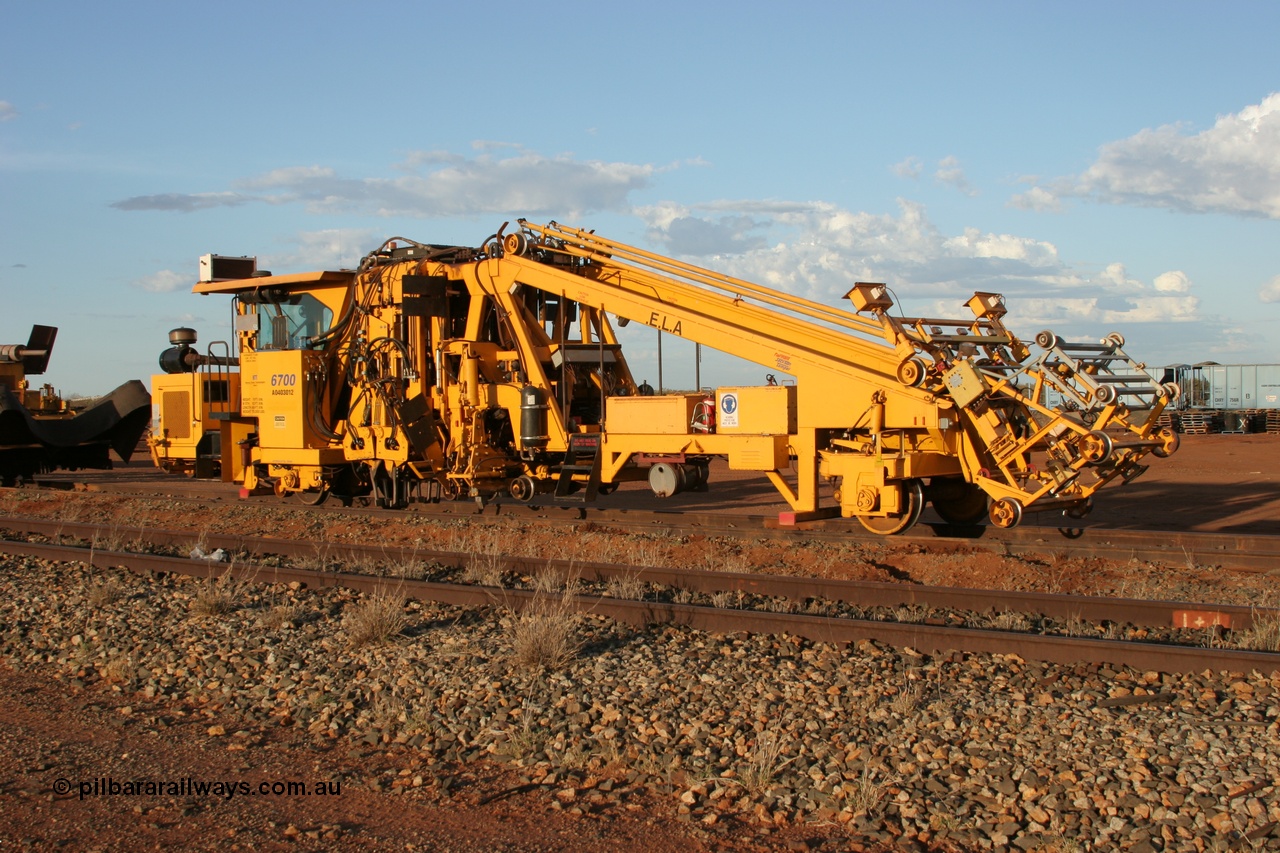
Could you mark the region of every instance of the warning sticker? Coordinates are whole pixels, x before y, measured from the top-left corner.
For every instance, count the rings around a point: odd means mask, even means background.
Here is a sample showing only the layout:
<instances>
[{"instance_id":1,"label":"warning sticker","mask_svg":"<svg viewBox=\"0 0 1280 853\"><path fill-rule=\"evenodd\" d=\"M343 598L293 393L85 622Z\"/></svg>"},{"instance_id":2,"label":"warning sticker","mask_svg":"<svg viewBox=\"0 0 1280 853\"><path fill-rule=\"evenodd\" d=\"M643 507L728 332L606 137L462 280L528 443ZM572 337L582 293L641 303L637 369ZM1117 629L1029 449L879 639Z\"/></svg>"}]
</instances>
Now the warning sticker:
<instances>
[{"instance_id":1,"label":"warning sticker","mask_svg":"<svg viewBox=\"0 0 1280 853\"><path fill-rule=\"evenodd\" d=\"M727 392L722 394L720 401L720 427L731 428L735 428L739 426L738 411L738 395L734 392Z\"/></svg>"}]
</instances>

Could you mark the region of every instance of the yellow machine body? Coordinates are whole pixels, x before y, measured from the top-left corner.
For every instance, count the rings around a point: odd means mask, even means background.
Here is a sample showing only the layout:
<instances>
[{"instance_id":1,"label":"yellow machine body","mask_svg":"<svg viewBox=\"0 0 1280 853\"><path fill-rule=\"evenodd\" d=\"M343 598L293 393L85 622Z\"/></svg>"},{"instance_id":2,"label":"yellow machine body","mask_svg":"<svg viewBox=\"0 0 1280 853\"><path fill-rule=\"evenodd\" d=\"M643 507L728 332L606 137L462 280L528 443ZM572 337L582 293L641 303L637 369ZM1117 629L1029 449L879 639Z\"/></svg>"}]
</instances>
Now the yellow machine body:
<instances>
[{"instance_id":1,"label":"yellow machine body","mask_svg":"<svg viewBox=\"0 0 1280 853\"><path fill-rule=\"evenodd\" d=\"M790 506L784 522L843 514L882 534L910 528L927 500L950 522L1017 524L1024 510L1057 509L1083 516L1099 487L1141 474L1141 457L1173 451L1177 437L1156 424L1175 391L1154 381L1124 353L1118 334L1096 343L1070 344L1045 331L1038 335L1039 357L1003 326L1003 297L978 292L967 303L968 319L896 318L884 284L858 284L848 295L854 310L833 308L556 224L522 222L512 234L498 233L476 248L389 241L364 258L359 269L200 282L194 292L234 296L243 399L226 422L243 436L222 446L225 472L239 460L246 489L264 486L309 500L370 494L382 505L506 492L525 501L544 491L591 498L625 480L644 479L666 494L679 482L705 483L708 459L723 456L733 469L762 471ZM726 387L704 394L641 397L610 322L611 314L738 356L794 378L783 385ZM834 485L834 502L822 506L821 481Z\"/></svg>"},{"instance_id":2,"label":"yellow machine body","mask_svg":"<svg viewBox=\"0 0 1280 853\"><path fill-rule=\"evenodd\" d=\"M147 440L153 462L167 472L205 478L217 476L221 467L221 424L226 413L237 410L240 404L239 374L233 372L199 372L153 375L151 380L152 420L150 435Z\"/></svg>"}]
</instances>

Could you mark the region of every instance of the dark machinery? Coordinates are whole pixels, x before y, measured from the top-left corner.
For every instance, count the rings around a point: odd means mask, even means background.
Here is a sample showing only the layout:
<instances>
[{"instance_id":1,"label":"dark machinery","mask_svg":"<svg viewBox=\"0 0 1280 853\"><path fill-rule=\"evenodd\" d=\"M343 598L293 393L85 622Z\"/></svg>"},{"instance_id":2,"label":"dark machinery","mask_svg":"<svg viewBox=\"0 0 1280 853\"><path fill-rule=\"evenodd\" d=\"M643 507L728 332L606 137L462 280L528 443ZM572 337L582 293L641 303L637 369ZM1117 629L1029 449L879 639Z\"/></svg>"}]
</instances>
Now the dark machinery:
<instances>
[{"instance_id":1,"label":"dark machinery","mask_svg":"<svg viewBox=\"0 0 1280 853\"><path fill-rule=\"evenodd\" d=\"M0 345L0 484L9 487L55 469L111 468L111 450L128 462L146 429L150 414L150 395L138 380L127 382L81 411L73 408L47 384L34 390L27 376L42 374L47 368L57 331L55 327L35 325L26 345Z\"/></svg>"}]
</instances>

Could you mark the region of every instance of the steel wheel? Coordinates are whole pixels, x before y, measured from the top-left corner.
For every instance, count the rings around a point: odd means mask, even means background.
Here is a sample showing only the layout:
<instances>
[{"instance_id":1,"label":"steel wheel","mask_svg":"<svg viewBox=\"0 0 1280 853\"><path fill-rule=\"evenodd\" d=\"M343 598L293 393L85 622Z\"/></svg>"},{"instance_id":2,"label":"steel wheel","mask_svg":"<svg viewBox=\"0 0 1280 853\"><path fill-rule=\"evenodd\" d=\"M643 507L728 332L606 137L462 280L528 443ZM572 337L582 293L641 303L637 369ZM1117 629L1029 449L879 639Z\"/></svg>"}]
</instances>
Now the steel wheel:
<instances>
[{"instance_id":1,"label":"steel wheel","mask_svg":"<svg viewBox=\"0 0 1280 853\"><path fill-rule=\"evenodd\" d=\"M526 475L522 475L511 480L508 487L508 491L511 497L520 502L528 502L532 500L536 493L536 488L532 478Z\"/></svg>"},{"instance_id":2,"label":"steel wheel","mask_svg":"<svg viewBox=\"0 0 1280 853\"><path fill-rule=\"evenodd\" d=\"M987 517L987 494L979 487L972 484L965 484L958 495L932 499L932 505L939 516L947 523L968 525L975 524Z\"/></svg>"},{"instance_id":3,"label":"steel wheel","mask_svg":"<svg viewBox=\"0 0 1280 853\"><path fill-rule=\"evenodd\" d=\"M326 485L322 485L319 489L311 490L299 491L295 493L301 503L310 506L319 506L326 500L329 494L329 489Z\"/></svg>"},{"instance_id":4,"label":"steel wheel","mask_svg":"<svg viewBox=\"0 0 1280 853\"><path fill-rule=\"evenodd\" d=\"M1084 518L1093 511L1094 503L1092 495L1082 502L1063 511L1063 515L1068 518L1079 520Z\"/></svg>"},{"instance_id":5,"label":"steel wheel","mask_svg":"<svg viewBox=\"0 0 1280 853\"><path fill-rule=\"evenodd\" d=\"M1155 456L1162 458L1166 458L1176 451L1180 445L1180 436L1172 428L1164 427L1156 434L1155 438L1163 443L1152 450L1152 452Z\"/></svg>"},{"instance_id":6,"label":"steel wheel","mask_svg":"<svg viewBox=\"0 0 1280 853\"><path fill-rule=\"evenodd\" d=\"M869 531L882 535L892 535L900 533L910 528L917 522L924 505L923 488L919 479L912 479L899 486L899 505L902 509L901 513L885 516L858 516L859 522Z\"/></svg>"},{"instance_id":7,"label":"steel wheel","mask_svg":"<svg viewBox=\"0 0 1280 853\"><path fill-rule=\"evenodd\" d=\"M1079 443L1080 453L1090 465L1101 465L1106 463L1110 460L1114 447L1112 438L1102 431L1094 430L1083 436Z\"/></svg>"},{"instance_id":8,"label":"steel wheel","mask_svg":"<svg viewBox=\"0 0 1280 853\"><path fill-rule=\"evenodd\" d=\"M1015 498L1000 498L992 503L989 512L991 520L995 525L1001 528L1011 528L1016 526L1021 522L1023 514L1023 508L1020 502Z\"/></svg>"}]
</instances>

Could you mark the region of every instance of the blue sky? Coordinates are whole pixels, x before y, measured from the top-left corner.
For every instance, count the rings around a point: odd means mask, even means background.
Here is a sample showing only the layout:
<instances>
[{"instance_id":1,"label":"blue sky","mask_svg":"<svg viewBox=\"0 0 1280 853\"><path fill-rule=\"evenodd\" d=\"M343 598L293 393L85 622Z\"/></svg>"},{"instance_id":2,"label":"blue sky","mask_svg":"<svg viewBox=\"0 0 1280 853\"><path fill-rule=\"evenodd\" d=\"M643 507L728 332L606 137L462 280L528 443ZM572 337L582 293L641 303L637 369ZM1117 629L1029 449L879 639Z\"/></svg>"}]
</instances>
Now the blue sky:
<instances>
[{"instance_id":1,"label":"blue sky","mask_svg":"<svg viewBox=\"0 0 1280 853\"><path fill-rule=\"evenodd\" d=\"M227 302L189 294L201 253L257 255L275 273L348 266L389 236L476 246L508 219L555 220L836 305L853 280L886 280L908 313L963 316L962 301L979 288L1007 294L1010 328L1028 339L1046 327L1067 338L1096 338L1118 329L1145 362L1280 363L1280 69L1274 53L1280 6L1273 3L574 3L518 7L430 3L8 3L0 32L0 343L24 343L32 322L61 327L46 380L68 394L94 394L152 373L170 327L194 325L203 343L231 336ZM631 326L626 340L633 367L656 385L653 333ZM704 362L703 385L762 381L763 369L723 365ZM664 340L666 385L692 386L690 354Z\"/></svg>"}]
</instances>

